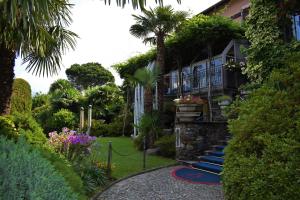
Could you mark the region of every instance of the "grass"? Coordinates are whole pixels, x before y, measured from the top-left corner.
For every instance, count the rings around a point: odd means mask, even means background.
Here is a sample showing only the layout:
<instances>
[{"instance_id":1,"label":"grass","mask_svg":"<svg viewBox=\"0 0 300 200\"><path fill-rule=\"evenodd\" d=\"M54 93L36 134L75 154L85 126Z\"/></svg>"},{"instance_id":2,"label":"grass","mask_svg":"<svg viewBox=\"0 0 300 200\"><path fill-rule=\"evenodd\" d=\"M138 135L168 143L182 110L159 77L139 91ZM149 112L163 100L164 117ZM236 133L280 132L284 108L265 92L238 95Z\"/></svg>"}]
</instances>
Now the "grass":
<instances>
[{"instance_id":1,"label":"grass","mask_svg":"<svg viewBox=\"0 0 300 200\"><path fill-rule=\"evenodd\" d=\"M112 176L118 179L143 171L143 152L138 151L134 146L133 142L130 138L124 137L104 137L97 140L101 145L100 151L101 161L103 162L107 162L108 150L108 142L110 141L112 142L112 146L115 151L112 152L112 162L114 167L112 172ZM146 155L146 169L148 169L174 164L175 160L170 159L158 156L150 155ZM121 156L125 154L127 156Z\"/></svg>"}]
</instances>

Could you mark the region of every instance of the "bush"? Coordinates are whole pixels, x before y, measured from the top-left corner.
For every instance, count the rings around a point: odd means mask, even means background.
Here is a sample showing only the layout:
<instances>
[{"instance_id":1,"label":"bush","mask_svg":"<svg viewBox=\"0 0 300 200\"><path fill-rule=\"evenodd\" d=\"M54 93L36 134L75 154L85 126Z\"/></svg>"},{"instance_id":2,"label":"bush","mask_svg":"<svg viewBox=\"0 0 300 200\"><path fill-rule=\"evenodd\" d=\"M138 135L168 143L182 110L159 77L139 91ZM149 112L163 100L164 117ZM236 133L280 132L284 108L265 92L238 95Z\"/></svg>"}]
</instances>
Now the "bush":
<instances>
[{"instance_id":1,"label":"bush","mask_svg":"<svg viewBox=\"0 0 300 200\"><path fill-rule=\"evenodd\" d=\"M32 110L36 109L36 108L50 104L50 95L41 93L37 93L33 96L32 101Z\"/></svg>"},{"instance_id":2,"label":"bush","mask_svg":"<svg viewBox=\"0 0 300 200\"><path fill-rule=\"evenodd\" d=\"M152 147L154 145L154 141L158 138L161 132L160 125L160 121L158 112L154 112L150 114L149 113L145 113L141 118L140 122L137 128L138 128L139 134L137 138L134 141L135 146L140 150L144 149L143 148L143 137L146 136L147 145L147 149L148 147Z\"/></svg>"},{"instance_id":3,"label":"bush","mask_svg":"<svg viewBox=\"0 0 300 200\"><path fill-rule=\"evenodd\" d=\"M16 130L15 125L12 120L6 117L2 116L0 116L0 137L1 135L5 136L10 139L15 139L15 140L17 139L19 134L18 133L17 128Z\"/></svg>"},{"instance_id":4,"label":"bush","mask_svg":"<svg viewBox=\"0 0 300 200\"><path fill-rule=\"evenodd\" d=\"M290 61L284 69L278 69L273 71L269 79L258 89L253 92L246 101L240 103L238 111L238 118L229 121L229 128L233 136L225 152L225 160L223 176L224 188L227 199L300 199L300 195L299 191L300 185L300 172L299 168L300 158L300 76L300 52L294 56L286 60Z\"/></svg>"},{"instance_id":5,"label":"bush","mask_svg":"<svg viewBox=\"0 0 300 200\"><path fill-rule=\"evenodd\" d=\"M160 138L155 142L155 146L159 147L160 149L160 153L162 156L174 158L176 153L175 142L175 135L166 135Z\"/></svg>"},{"instance_id":6,"label":"bush","mask_svg":"<svg viewBox=\"0 0 300 200\"><path fill-rule=\"evenodd\" d=\"M66 109L60 109L58 112L54 113L52 118L51 119L50 123L53 130L62 130L63 127L68 127L72 129L74 128L77 123L76 117L75 114L70 111Z\"/></svg>"},{"instance_id":7,"label":"bush","mask_svg":"<svg viewBox=\"0 0 300 200\"><path fill-rule=\"evenodd\" d=\"M43 132L43 130L40 126L34 119L31 115L27 114L25 114L15 113L11 118L13 121L20 135L24 135L28 142L32 144L43 144L48 140Z\"/></svg>"},{"instance_id":8,"label":"bush","mask_svg":"<svg viewBox=\"0 0 300 200\"><path fill-rule=\"evenodd\" d=\"M70 199L71 200L78 199L76 194L72 191L63 178L54 168L50 163L50 162L42 157L37 150L33 149L22 139L16 144L1 137L0 140L0 174L1 178L0 191L0 199L14 199L18 200L25 199L29 199L66 200Z\"/></svg>"},{"instance_id":9,"label":"bush","mask_svg":"<svg viewBox=\"0 0 300 200\"><path fill-rule=\"evenodd\" d=\"M11 99L11 113L19 112L20 113L30 113L31 111L32 103L31 92L31 88L28 82L23 79L19 78L18 78L14 80L13 85L13 89Z\"/></svg>"},{"instance_id":10,"label":"bush","mask_svg":"<svg viewBox=\"0 0 300 200\"><path fill-rule=\"evenodd\" d=\"M50 105L48 104L46 104L46 105L35 108L32 112L32 114L36 121L39 123L46 133L47 133L57 128L55 127L53 127L51 123L51 119L53 116L53 112Z\"/></svg>"},{"instance_id":11,"label":"bush","mask_svg":"<svg viewBox=\"0 0 300 200\"><path fill-rule=\"evenodd\" d=\"M56 153L52 150L48 148L40 148L39 150L42 156L49 161L53 165L57 172L59 172L61 176L63 176L68 184L72 189L75 193L79 194L80 199L84 200L88 198L85 196L85 192L83 183L80 177L74 170L70 163L62 156Z\"/></svg>"}]
</instances>

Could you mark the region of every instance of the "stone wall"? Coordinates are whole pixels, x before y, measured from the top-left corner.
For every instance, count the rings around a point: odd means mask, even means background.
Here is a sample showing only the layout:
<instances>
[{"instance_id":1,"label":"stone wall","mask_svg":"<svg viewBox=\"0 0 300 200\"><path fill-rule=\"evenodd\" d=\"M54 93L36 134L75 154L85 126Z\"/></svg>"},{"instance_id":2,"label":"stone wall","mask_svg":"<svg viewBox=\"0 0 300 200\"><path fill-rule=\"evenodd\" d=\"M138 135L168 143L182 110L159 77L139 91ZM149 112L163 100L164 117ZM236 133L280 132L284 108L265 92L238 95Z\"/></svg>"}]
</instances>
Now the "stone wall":
<instances>
[{"instance_id":1,"label":"stone wall","mask_svg":"<svg viewBox=\"0 0 300 200\"><path fill-rule=\"evenodd\" d=\"M213 145L217 145L220 140L224 140L229 134L227 128L227 122L206 122L190 123L186 122L182 123L178 122L175 125L175 131L179 129L180 133L180 142L181 144L176 147L176 158L180 160L196 160L198 156L203 155L204 151L209 149ZM177 136L178 138L178 133Z\"/></svg>"}]
</instances>

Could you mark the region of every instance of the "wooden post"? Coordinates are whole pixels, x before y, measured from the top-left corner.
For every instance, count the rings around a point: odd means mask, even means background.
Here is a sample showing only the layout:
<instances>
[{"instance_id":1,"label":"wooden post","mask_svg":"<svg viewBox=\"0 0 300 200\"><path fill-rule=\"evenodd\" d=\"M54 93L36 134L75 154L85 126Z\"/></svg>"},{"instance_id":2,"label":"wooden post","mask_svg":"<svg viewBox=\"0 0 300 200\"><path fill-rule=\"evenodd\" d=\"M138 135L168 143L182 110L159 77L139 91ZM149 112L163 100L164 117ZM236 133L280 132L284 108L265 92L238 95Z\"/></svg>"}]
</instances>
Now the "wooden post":
<instances>
[{"instance_id":1,"label":"wooden post","mask_svg":"<svg viewBox=\"0 0 300 200\"><path fill-rule=\"evenodd\" d=\"M109 141L108 146L108 153L107 168L107 172L108 178L111 178L111 169L112 155L112 143L113 142Z\"/></svg>"},{"instance_id":2,"label":"wooden post","mask_svg":"<svg viewBox=\"0 0 300 200\"><path fill-rule=\"evenodd\" d=\"M80 120L79 131L82 132L84 127L84 109L82 106L80 109Z\"/></svg>"},{"instance_id":3,"label":"wooden post","mask_svg":"<svg viewBox=\"0 0 300 200\"><path fill-rule=\"evenodd\" d=\"M143 170L147 169L146 168L146 136L144 136L143 139L143 151L144 149L143 156Z\"/></svg>"},{"instance_id":4,"label":"wooden post","mask_svg":"<svg viewBox=\"0 0 300 200\"><path fill-rule=\"evenodd\" d=\"M87 134L90 135L92 123L92 105L89 105L88 112L88 127Z\"/></svg>"}]
</instances>

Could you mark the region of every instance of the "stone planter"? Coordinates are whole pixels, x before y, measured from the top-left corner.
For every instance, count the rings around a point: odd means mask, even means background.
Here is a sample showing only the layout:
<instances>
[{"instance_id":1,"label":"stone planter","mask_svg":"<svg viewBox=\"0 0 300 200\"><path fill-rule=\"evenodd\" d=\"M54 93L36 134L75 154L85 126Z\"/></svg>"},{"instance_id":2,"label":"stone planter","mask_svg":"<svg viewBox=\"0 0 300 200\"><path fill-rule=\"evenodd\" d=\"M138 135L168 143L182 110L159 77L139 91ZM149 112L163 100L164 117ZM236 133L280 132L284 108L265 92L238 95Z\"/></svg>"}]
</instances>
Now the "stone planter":
<instances>
[{"instance_id":1,"label":"stone planter","mask_svg":"<svg viewBox=\"0 0 300 200\"><path fill-rule=\"evenodd\" d=\"M178 111L181 112L194 112L199 111L199 110L201 107L201 105L197 104L178 104L177 107Z\"/></svg>"}]
</instances>

